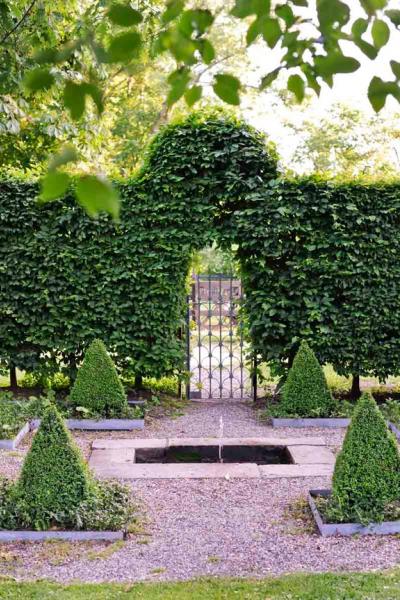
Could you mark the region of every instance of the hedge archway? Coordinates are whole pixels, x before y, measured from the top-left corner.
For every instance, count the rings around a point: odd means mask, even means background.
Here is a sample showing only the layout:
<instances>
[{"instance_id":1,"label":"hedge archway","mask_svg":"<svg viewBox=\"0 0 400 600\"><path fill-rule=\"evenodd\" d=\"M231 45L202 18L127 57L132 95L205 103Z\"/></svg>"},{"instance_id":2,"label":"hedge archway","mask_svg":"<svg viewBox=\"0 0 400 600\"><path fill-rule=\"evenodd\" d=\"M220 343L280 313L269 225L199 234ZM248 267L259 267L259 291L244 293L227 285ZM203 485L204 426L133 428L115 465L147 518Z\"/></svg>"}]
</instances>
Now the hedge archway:
<instances>
[{"instance_id":1,"label":"hedge archway","mask_svg":"<svg viewBox=\"0 0 400 600\"><path fill-rule=\"evenodd\" d=\"M91 340L99 336L115 352L118 365L136 374L160 376L183 368L183 347L176 334L184 319L187 276L192 253L216 238L221 244L237 243L246 295L246 313L255 349L263 359L282 363L296 348L300 339L308 339L321 361L332 362L340 372L383 376L399 373L400 281L400 185L335 184L310 180L287 181L278 175L276 153L260 134L244 124L225 117L200 118L196 114L183 123L168 127L153 140L143 169L135 179L119 184L123 200L121 224L115 226L106 215L93 222L68 198L40 207L36 204L37 184L18 181L0 182L1 251L0 320L0 359L3 366L54 368L60 361L74 366Z\"/></svg>"}]
</instances>

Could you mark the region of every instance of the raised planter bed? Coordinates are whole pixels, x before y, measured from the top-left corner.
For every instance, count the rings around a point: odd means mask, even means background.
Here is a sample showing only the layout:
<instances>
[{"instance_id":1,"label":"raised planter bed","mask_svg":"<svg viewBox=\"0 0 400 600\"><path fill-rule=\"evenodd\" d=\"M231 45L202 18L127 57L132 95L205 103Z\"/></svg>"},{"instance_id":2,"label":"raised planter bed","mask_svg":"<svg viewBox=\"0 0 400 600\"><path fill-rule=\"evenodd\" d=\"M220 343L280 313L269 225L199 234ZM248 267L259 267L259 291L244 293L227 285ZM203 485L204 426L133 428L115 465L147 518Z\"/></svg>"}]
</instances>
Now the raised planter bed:
<instances>
[{"instance_id":1,"label":"raised planter bed","mask_svg":"<svg viewBox=\"0 0 400 600\"><path fill-rule=\"evenodd\" d=\"M144 427L144 419L101 419L97 420L93 419L66 419L65 421L68 428L72 430L114 431L126 430L143 429ZM39 428L40 423L40 419L34 419L30 421L31 429Z\"/></svg>"},{"instance_id":2,"label":"raised planter bed","mask_svg":"<svg viewBox=\"0 0 400 600\"><path fill-rule=\"evenodd\" d=\"M0 439L0 449L5 449L14 450L30 430L30 423L26 422L21 428L15 437L11 439Z\"/></svg>"},{"instance_id":3,"label":"raised planter bed","mask_svg":"<svg viewBox=\"0 0 400 600\"><path fill-rule=\"evenodd\" d=\"M329 428L341 428L346 427L350 424L351 418L272 418L272 427L281 427L304 428L310 427Z\"/></svg>"},{"instance_id":4,"label":"raised planter bed","mask_svg":"<svg viewBox=\"0 0 400 600\"><path fill-rule=\"evenodd\" d=\"M58 539L72 541L89 541L94 540L109 541L122 540L126 538L126 533L122 531L69 531L65 530L61 531L42 531L20 530L0 530L0 543L27 541L35 542L44 541L51 539Z\"/></svg>"},{"instance_id":5,"label":"raised planter bed","mask_svg":"<svg viewBox=\"0 0 400 600\"><path fill-rule=\"evenodd\" d=\"M318 529L321 535L325 537L336 535L350 536L351 535L379 535L400 534L400 521L388 521L380 523L372 523L366 526L358 523L324 523L315 502L314 497L321 496L326 498L330 496L331 491L326 489L315 490L310 490L308 496L308 501Z\"/></svg>"}]
</instances>

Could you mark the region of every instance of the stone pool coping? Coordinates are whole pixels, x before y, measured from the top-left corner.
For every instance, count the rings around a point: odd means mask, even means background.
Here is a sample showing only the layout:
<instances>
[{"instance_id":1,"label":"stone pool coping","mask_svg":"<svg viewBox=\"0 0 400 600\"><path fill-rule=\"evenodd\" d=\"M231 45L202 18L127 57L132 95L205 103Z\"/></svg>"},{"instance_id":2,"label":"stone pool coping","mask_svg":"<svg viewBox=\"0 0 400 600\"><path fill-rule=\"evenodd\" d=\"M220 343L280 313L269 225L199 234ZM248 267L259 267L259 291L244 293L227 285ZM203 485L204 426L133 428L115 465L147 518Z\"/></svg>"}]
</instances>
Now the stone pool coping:
<instances>
[{"instance_id":1,"label":"stone pool coping","mask_svg":"<svg viewBox=\"0 0 400 600\"><path fill-rule=\"evenodd\" d=\"M270 479L292 477L330 477L333 472L335 457L322 438L305 437L301 438L275 438L271 437L259 438L252 437L246 438L180 438L137 439L98 439L93 441L89 464L97 476L101 478L140 479L156 479L249 478L265 478ZM293 462L289 464L258 465L254 463L135 463L135 451L152 448L162 450L172 446L203 446L218 445L220 441L223 446L240 445L286 447Z\"/></svg>"},{"instance_id":2,"label":"stone pool coping","mask_svg":"<svg viewBox=\"0 0 400 600\"><path fill-rule=\"evenodd\" d=\"M332 491L328 489L315 489L308 492L308 502L319 532L323 537L327 537L337 535L345 536L360 535L387 535L400 533L400 521L396 521L377 523L371 523L365 526L358 523L324 523L314 500L315 496L329 497Z\"/></svg>"},{"instance_id":3,"label":"stone pool coping","mask_svg":"<svg viewBox=\"0 0 400 600\"><path fill-rule=\"evenodd\" d=\"M122 540L126 538L126 533L122 531L70 531L66 530L54 531L14 530L0 530L0 543L17 542L38 542L53 539L57 539L71 541L92 541L96 540L103 541L111 541Z\"/></svg>"}]
</instances>

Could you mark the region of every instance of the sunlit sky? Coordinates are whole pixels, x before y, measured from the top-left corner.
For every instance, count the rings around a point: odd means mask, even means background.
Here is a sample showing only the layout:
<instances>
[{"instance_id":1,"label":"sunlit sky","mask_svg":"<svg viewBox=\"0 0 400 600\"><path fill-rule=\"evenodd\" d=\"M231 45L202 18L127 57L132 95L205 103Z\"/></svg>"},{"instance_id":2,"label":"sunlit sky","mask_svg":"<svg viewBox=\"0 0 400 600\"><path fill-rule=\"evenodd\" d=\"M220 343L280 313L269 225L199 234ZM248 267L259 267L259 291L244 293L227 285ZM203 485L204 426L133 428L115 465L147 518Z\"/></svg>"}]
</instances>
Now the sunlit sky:
<instances>
[{"instance_id":1,"label":"sunlit sky","mask_svg":"<svg viewBox=\"0 0 400 600\"><path fill-rule=\"evenodd\" d=\"M389 62L393 59L400 62L400 32L392 28L390 41L380 52L377 58L373 61L369 60L359 49L352 44L346 42L342 43L342 49L345 55L354 56L362 65L355 73L335 76L333 89L324 84L319 98L312 93L313 98L307 109L307 115L316 119L332 104L342 102L358 108L367 114L375 114L368 101L367 92L369 83L374 74L385 80L394 80ZM242 112L245 118L258 128L266 132L278 145L279 153L289 155L296 143L292 133L290 137L282 126L282 122L287 115L291 108L283 109L279 115L271 107L271 96L267 93L252 96L250 100L245 98L242 104ZM252 69L246 74L247 82L256 86L261 77L271 71L280 64L280 49L269 50L263 41L248 48L248 54ZM400 112L400 104L390 96L382 113L388 115ZM356 18L365 16L357 0L348 0L351 7L351 22ZM391 7L399 7L399 1L389 3ZM285 82L286 74L280 81L283 87ZM367 34L363 37L370 42Z\"/></svg>"}]
</instances>

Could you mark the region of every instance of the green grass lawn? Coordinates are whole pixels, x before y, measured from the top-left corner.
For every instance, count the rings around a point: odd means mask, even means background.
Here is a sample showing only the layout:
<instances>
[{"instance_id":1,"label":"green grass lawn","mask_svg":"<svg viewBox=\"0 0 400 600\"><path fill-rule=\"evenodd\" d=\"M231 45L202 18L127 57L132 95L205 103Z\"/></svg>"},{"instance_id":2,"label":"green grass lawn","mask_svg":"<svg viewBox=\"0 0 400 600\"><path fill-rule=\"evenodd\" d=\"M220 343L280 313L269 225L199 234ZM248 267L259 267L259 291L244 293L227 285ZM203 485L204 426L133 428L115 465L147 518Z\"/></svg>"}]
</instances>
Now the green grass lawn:
<instances>
[{"instance_id":1,"label":"green grass lawn","mask_svg":"<svg viewBox=\"0 0 400 600\"><path fill-rule=\"evenodd\" d=\"M4 580L0 585L0 598L20 600L56 598L62 600L114 600L118 598L152 600L220 600L231 599L266 600L278 599L293 600L343 600L360 599L365 600L380 599L391 600L400 598L400 570L388 573L347 574L343 575L325 574L312 575L300 574L261 580L204 579L187 582L177 583L109 584L77 584L66 586L46 582L18 583Z\"/></svg>"}]
</instances>

